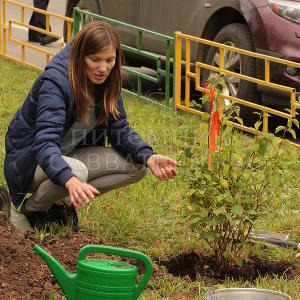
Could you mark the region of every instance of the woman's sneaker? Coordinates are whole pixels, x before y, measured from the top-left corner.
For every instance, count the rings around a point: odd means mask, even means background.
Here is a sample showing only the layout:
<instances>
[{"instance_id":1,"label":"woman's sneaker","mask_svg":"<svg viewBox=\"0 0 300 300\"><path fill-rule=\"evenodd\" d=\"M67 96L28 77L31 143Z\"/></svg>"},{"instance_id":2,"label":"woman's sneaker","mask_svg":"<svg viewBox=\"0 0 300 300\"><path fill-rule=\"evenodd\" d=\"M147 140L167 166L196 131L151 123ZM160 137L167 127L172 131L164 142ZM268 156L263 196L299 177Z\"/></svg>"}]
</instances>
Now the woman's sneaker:
<instances>
[{"instance_id":1,"label":"woman's sneaker","mask_svg":"<svg viewBox=\"0 0 300 300\"><path fill-rule=\"evenodd\" d=\"M48 212L49 211L44 212L42 211L40 212L31 212L30 214L26 215L31 227L35 228L41 231L45 230L46 232L50 231L51 226L53 223L53 221L51 217Z\"/></svg>"},{"instance_id":2,"label":"woman's sneaker","mask_svg":"<svg viewBox=\"0 0 300 300\"><path fill-rule=\"evenodd\" d=\"M74 232L78 232L79 228L78 222L78 218L76 210L73 205L65 205L67 204L61 205L53 204L51 208L47 211L50 216L51 220L65 226L71 226L71 227Z\"/></svg>"},{"instance_id":3,"label":"woman's sneaker","mask_svg":"<svg viewBox=\"0 0 300 300\"><path fill-rule=\"evenodd\" d=\"M10 214L10 220L13 225L22 232L24 233L28 231L33 231L33 229L29 222L29 221L26 215L25 215L15 208L13 207L11 207Z\"/></svg>"},{"instance_id":4,"label":"woman's sneaker","mask_svg":"<svg viewBox=\"0 0 300 300\"><path fill-rule=\"evenodd\" d=\"M6 188L2 185L0 185L0 211L4 211L7 215L9 218L11 223L18 229L22 232L24 233L28 231L33 231L33 229L29 221L28 220L27 216L17 209L11 204L11 200L8 192Z\"/></svg>"},{"instance_id":5,"label":"woman's sneaker","mask_svg":"<svg viewBox=\"0 0 300 300\"><path fill-rule=\"evenodd\" d=\"M5 186L1 184L0 187L0 211L4 211L9 219L10 215L11 202L9 194Z\"/></svg>"}]
</instances>

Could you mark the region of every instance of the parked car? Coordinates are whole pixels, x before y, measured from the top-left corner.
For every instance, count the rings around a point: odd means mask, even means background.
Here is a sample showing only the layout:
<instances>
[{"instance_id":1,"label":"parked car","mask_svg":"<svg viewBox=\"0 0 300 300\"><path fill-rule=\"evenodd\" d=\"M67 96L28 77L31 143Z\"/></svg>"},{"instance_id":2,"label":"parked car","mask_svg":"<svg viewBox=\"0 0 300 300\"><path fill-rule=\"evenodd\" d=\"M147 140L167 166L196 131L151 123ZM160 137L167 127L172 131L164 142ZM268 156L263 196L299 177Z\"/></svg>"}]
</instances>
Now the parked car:
<instances>
[{"instance_id":1,"label":"parked car","mask_svg":"<svg viewBox=\"0 0 300 300\"><path fill-rule=\"evenodd\" d=\"M105 16L165 34L172 36L174 31L178 31L240 48L289 60L300 62L300 0L190 0L186 1L178 0L99 0L99 12ZM289 106L289 95L251 83L234 78L225 76L226 86L223 91L224 93L244 99L270 106L281 108ZM225 55L225 68L247 75L264 79L264 61L244 56L228 51ZM300 69L271 63L271 81L295 88L300 96ZM198 45L191 49L191 61L201 61L218 66L218 48ZM143 49L159 54L164 55L165 47L164 42L156 40L151 36L145 34L143 42ZM135 35L119 27L119 32L122 42L131 46L136 46L137 40ZM210 72L203 72L202 83L207 80ZM151 66L149 61L142 61L145 65ZM244 117L247 117L247 111L244 109ZM135 57L136 61L141 58Z\"/></svg>"}]
</instances>

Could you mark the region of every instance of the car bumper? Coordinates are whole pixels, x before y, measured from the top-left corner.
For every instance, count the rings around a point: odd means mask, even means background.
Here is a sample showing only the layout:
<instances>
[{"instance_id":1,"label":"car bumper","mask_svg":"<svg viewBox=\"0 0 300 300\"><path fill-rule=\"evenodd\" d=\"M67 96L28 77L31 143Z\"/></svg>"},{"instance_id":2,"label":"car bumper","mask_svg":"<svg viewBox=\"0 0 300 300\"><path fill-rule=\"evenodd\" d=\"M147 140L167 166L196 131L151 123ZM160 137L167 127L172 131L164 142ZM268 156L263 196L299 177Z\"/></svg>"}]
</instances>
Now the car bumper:
<instances>
[{"instance_id":1,"label":"car bumper","mask_svg":"<svg viewBox=\"0 0 300 300\"><path fill-rule=\"evenodd\" d=\"M258 90L262 95L262 102L267 105L271 105L280 108L286 108L290 106L290 102L291 96L288 92L286 92L279 90L270 88L262 85L258 85ZM282 85L292 87L296 89L296 99L300 98L300 93L299 84L300 86L299 76L291 76L286 72L286 66L274 63L270 63L270 73L272 74L271 78L271 82L277 83ZM256 52L262 54L284 59L283 55L274 52L266 51L258 48ZM258 67L264 75L264 61L259 59L258 63ZM259 77L263 80L263 75ZM275 78L274 73L278 74Z\"/></svg>"},{"instance_id":2,"label":"car bumper","mask_svg":"<svg viewBox=\"0 0 300 300\"><path fill-rule=\"evenodd\" d=\"M300 24L293 22L282 17L273 12L271 8L267 5L259 9L260 18L264 20L262 29L261 27L255 39L258 46L257 52L279 58L300 63L300 53L299 49L300 39ZM279 84L290 87L295 88L297 92L297 96L300 96L300 67L294 76L290 75L287 71L287 66L275 63L271 63L270 72L270 81ZM276 106L287 107L290 101L290 95L287 93L261 86L258 86L258 90L262 93L264 103L269 104L273 104ZM264 60L258 59L258 77L262 79L264 78ZM264 38L260 34L264 31ZM264 42L261 41L262 37Z\"/></svg>"}]
</instances>

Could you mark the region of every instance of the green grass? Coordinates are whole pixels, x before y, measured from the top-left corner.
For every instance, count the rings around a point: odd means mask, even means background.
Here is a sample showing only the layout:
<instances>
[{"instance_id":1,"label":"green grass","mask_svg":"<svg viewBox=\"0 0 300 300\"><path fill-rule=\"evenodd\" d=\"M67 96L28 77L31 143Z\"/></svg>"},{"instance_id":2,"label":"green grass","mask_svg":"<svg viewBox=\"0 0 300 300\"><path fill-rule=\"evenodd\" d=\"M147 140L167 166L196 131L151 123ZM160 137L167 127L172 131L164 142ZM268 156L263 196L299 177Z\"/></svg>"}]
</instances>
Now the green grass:
<instances>
[{"instance_id":1,"label":"green grass","mask_svg":"<svg viewBox=\"0 0 300 300\"><path fill-rule=\"evenodd\" d=\"M85 209L79 212L81 226L94 233L100 235L112 245L123 245L145 252L153 259L157 261L166 259L191 250L205 249L204 243L200 240L196 232L191 231L186 220L182 216L181 209L185 204L184 197L187 191L187 183L183 179L182 173L185 168L184 163L181 159L182 150L186 144L191 144L200 137L199 127L200 121L198 117L185 114L178 114L158 106L140 101L132 97L124 96L124 102L130 124L144 140L151 144L157 153L167 155L182 162L182 167L177 178L168 182L160 182L150 174L145 179L138 183L100 196ZM270 196L273 200L274 205L267 210L264 218L259 221L260 228L290 233L292 239L300 240L300 181L300 151L292 149L287 151L286 157L294 166L282 171L279 184L280 191L271 191ZM26 97L35 79L39 73L0 57L0 65L1 73L6 75L0 77L0 161L0 182L4 182L3 170L4 150L4 139L7 128L11 119ZM202 299L202 295L212 286L209 279L200 277L195 283L186 278L178 278L163 272L163 274L152 279L148 287L142 295L141 299ZM219 287L247 287L254 286L279 290L286 292L296 299L300 299L300 277L289 280L282 278L260 277L253 283L239 281L227 280ZM267 258L271 260L287 260L297 263L295 256L295 251L283 249L262 249L258 247L250 250L263 258ZM248 136L243 137L245 145L251 140Z\"/></svg>"}]
</instances>

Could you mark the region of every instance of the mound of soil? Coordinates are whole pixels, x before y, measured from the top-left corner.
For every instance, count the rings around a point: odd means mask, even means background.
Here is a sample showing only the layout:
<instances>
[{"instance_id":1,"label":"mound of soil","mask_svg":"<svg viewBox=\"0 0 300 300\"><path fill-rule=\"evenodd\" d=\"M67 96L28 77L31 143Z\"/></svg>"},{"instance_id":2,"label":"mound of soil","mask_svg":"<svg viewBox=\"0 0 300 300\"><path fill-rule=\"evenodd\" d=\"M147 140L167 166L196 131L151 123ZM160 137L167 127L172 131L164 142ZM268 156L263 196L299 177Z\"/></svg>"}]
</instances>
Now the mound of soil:
<instances>
[{"instance_id":1,"label":"mound of soil","mask_svg":"<svg viewBox=\"0 0 300 300\"><path fill-rule=\"evenodd\" d=\"M52 293L58 299L63 298L63 293L60 288L45 262L32 248L34 244L38 244L50 254L68 271L72 273L76 271L77 258L79 250L84 246L88 244L108 244L100 237L83 233L71 233L59 238L51 235L41 238L33 233L29 233L23 234L12 225L4 213L0 212L0 235L1 239L0 244L0 300L13 299L26 299L35 300L48 299ZM133 260L128 259L121 259L138 266L138 274L144 273L143 265ZM92 257L107 258L107 256L101 254L91 255ZM159 272L157 267L154 263L154 273ZM120 257L111 257L111 259L121 260Z\"/></svg>"},{"instance_id":2,"label":"mound of soil","mask_svg":"<svg viewBox=\"0 0 300 300\"><path fill-rule=\"evenodd\" d=\"M161 265L165 266L171 275L183 277L187 276L192 280L196 280L199 274L208 278L212 278L217 282L222 282L227 276L237 280L241 279L251 282L255 280L259 275L263 276L268 275L272 277L276 276L280 277L284 275L287 278L295 277L300 275L300 269L293 265L287 261L270 262L265 260L262 260L256 257L250 257L248 261L244 262L242 266L235 266L229 273L225 273L216 263L213 257L203 255L193 252L189 253L185 253L173 258L169 261L161 262Z\"/></svg>"},{"instance_id":3,"label":"mound of soil","mask_svg":"<svg viewBox=\"0 0 300 300\"><path fill-rule=\"evenodd\" d=\"M7 218L5 214L0 212L0 300L17 299L27 299L34 300L49 299L50 295L54 293L55 299L63 299L63 293L51 272L45 262L32 248L35 243L43 248L57 260L65 269L71 273L76 272L77 257L80 249L87 244L102 244L107 245L107 242L98 236L87 234L86 232L72 233L67 234L61 237L57 237L52 235L47 235L42 238L33 233L22 234L19 230L15 229ZM227 277L240 278L251 281L255 279L259 274L264 275L268 274L272 276L276 275L280 276L293 277L300 275L300 270L294 266L287 262L281 262L271 263L266 261L262 261L257 258L252 258L241 267L237 267L229 274L224 274L216 264L212 258L192 252L180 255L166 262L160 262L160 264L166 267L169 273L175 276L188 277L192 280L197 279L197 274L200 274L208 279L208 285L212 285L216 283L221 282ZM121 260L137 265L139 276L144 272L144 268L142 264L134 260L111 256L110 259ZM194 299L197 292L193 290L191 295L185 295L179 291L175 291L171 299ZM161 275L165 272L161 270L157 263L153 262L154 273L153 277ZM94 254L90 256L101 258L107 258L107 256L100 254ZM119 247L127 247L123 245Z\"/></svg>"},{"instance_id":4,"label":"mound of soil","mask_svg":"<svg viewBox=\"0 0 300 300\"><path fill-rule=\"evenodd\" d=\"M33 245L37 244L42 247L54 257L70 272L75 272L78 252L84 245L91 243L95 244L102 243L106 243L99 237L88 235L84 235L72 233L59 239L52 236L46 236L42 241L39 237L32 233L23 234L13 226L7 218L5 214L0 212L0 234L1 238L0 247L0 299L27 299L28 295L32 299L47 299L52 291L56 297L62 298L63 294L60 288L45 262L37 253L32 250Z\"/></svg>"}]
</instances>

